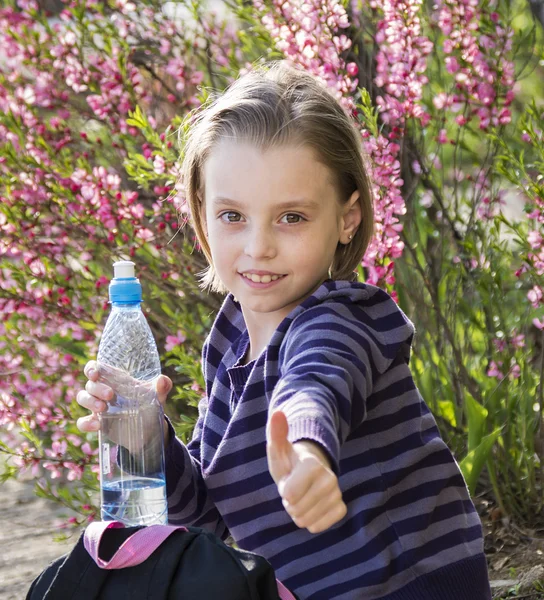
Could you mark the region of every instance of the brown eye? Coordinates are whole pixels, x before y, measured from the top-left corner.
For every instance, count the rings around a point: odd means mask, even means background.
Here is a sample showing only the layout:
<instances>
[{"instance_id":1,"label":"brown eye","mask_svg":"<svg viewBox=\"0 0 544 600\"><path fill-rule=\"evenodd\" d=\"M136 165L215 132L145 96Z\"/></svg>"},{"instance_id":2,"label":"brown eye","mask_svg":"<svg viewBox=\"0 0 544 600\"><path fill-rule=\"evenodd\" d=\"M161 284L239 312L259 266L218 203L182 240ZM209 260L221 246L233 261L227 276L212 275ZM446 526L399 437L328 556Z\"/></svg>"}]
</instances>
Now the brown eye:
<instances>
[{"instance_id":1,"label":"brown eye","mask_svg":"<svg viewBox=\"0 0 544 600\"><path fill-rule=\"evenodd\" d=\"M287 214L283 217L286 218L288 224L296 224L302 221L303 219L300 215L292 213Z\"/></svg>"},{"instance_id":2,"label":"brown eye","mask_svg":"<svg viewBox=\"0 0 544 600\"><path fill-rule=\"evenodd\" d=\"M225 221L224 217L226 217L226 222L235 223L235 222L239 222L239 217L240 217L239 213L238 213L234 211L229 211L224 213L219 217L224 221Z\"/></svg>"}]
</instances>

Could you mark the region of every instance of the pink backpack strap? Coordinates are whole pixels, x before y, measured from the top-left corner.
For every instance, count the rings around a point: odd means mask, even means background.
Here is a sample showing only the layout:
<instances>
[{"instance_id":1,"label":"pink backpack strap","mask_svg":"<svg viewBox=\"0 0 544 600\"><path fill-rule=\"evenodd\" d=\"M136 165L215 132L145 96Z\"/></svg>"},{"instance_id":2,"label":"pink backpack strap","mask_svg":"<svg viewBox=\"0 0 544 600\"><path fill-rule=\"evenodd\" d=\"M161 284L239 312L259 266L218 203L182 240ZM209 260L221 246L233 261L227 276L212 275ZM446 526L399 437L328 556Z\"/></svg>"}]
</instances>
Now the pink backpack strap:
<instances>
[{"instance_id":1,"label":"pink backpack strap","mask_svg":"<svg viewBox=\"0 0 544 600\"><path fill-rule=\"evenodd\" d=\"M123 542L112 558L108 562L99 557L99 550L100 542L105 531L111 528L124 528L124 524L118 521L97 521L89 524L84 532L84 545L87 551L99 568L111 570L135 566L143 562L176 530L188 531L186 527L169 525L151 525L138 530ZM280 581L276 579L280 600L296 600L293 595Z\"/></svg>"},{"instance_id":2,"label":"pink backpack strap","mask_svg":"<svg viewBox=\"0 0 544 600\"><path fill-rule=\"evenodd\" d=\"M280 597L280 600L296 600L292 593L277 579L276 579L279 597Z\"/></svg>"},{"instance_id":3,"label":"pink backpack strap","mask_svg":"<svg viewBox=\"0 0 544 600\"><path fill-rule=\"evenodd\" d=\"M105 531L110 528L121 528L125 526L119 521L102 522L92 522L86 529L84 535L84 546L99 568L106 569L118 569L135 566L145 561L174 531L179 530L187 531L186 527L166 525L150 525L137 531L124 541L114 555L109 561L105 561L99 557L99 547L101 539Z\"/></svg>"}]
</instances>

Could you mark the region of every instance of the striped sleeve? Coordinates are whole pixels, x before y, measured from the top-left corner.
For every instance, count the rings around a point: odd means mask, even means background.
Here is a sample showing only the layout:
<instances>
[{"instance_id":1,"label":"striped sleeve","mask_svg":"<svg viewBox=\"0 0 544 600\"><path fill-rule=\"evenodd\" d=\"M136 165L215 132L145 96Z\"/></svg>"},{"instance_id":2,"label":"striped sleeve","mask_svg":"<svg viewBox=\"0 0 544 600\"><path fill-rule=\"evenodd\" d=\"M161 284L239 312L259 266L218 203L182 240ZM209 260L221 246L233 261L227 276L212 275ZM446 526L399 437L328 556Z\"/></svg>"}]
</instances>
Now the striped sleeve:
<instances>
[{"instance_id":1,"label":"striped sleeve","mask_svg":"<svg viewBox=\"0 0 544 600\"><path fill-rule=\"evenodd\" d=\"M294 320L286 335L280 351L280 379L275 387L270 406L271 412L280 408L285 412L289 425L289 441L294 442L305 439L318 443L328 452L333 470L338 474L340 448L350 433L362 423L366 416L366 401L372 391L374 381L387 370L400 352L408 362L410 344L414 331L413 326L389 296L381 291L372 298L372 309L367 311L360 307L346 303L324 304L310 308Z\"/></svg>"},{"instance_id":2,"label":"striped sleeve","mask_svg":"<svg viewBox=\"0 0 544 600\"><path fill-rule=\"evenodd\" d=\"M170 441L165 450L166 482L168 502L169 523L194 526L205 528L225 540L228 535L228 530L217 508L210 497L202 475L201 446L201 440L208 404L207 393L198 406L199 416L193 432L192 440L186 446L176 437L172 424L168 421ZM206 359L208 340L205 341L202 352L202 365L204 378L206 382Z\"/></svg>"}]
</instances>

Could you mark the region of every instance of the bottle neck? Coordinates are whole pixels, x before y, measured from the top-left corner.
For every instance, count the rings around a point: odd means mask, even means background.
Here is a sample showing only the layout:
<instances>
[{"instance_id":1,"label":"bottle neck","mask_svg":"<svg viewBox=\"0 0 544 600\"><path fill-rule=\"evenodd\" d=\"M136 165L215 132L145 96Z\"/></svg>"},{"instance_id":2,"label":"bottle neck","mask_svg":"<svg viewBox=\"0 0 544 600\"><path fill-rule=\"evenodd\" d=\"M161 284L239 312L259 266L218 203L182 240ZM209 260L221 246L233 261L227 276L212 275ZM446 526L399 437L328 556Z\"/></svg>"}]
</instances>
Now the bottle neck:
<instances>
[{"instance_id":1,"label":"bottle neck","mask_svg":"<svg viewBox=\"0 0 544 600\"><path fill-rule=\"evenodd\" d=\"M112 305L112 309L135 310L141 310L141 302L119 302L115 301L114 303L112 300L111 305Z\"/></svg>"}]
</instances>

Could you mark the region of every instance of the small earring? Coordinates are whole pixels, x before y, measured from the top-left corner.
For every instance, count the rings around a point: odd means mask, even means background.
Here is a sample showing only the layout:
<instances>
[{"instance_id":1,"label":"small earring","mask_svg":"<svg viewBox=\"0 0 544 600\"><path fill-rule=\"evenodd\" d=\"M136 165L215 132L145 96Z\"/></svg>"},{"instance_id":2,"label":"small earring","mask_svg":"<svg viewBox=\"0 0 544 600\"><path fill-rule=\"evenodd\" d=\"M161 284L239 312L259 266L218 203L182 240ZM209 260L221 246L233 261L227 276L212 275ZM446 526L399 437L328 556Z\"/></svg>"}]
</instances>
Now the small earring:
<instances>
[{"instance_id":1,"label":"small earring","mask_svg":"<svg viewBox=\"0 0 544 600\"><path fill-rule=\"evenodd\" d=\"M352 235L351 233L349 236L350 241L351 240L353 236Z\"/></svg>"}]
</instances>

